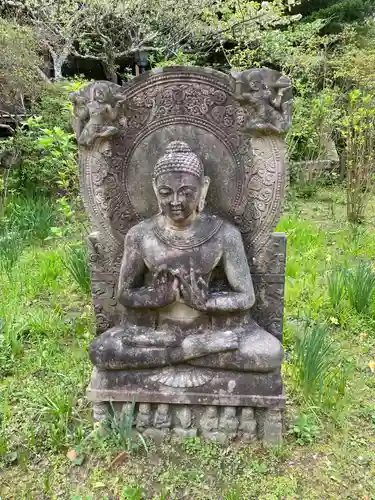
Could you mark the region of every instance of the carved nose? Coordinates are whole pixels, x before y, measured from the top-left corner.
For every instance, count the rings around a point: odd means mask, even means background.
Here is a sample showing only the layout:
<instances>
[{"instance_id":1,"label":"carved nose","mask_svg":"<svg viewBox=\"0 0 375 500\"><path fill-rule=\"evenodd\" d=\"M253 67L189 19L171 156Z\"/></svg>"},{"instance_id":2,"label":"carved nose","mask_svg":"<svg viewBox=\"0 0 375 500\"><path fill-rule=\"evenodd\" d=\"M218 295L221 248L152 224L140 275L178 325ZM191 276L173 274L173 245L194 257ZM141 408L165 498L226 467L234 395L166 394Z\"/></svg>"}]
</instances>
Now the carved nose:
<instances>
[{"instance_id":1,"label":"carved nose","mask_svg":"<svg viewBox=\"0 0 375 500\"><path fill-rule=\"evenodd\" d=\"M172 206L176 206L180 204L180 202L178 198L178 193L175 193L173 197L173 199L171 203Z\"/></svg>"}]
</instances>

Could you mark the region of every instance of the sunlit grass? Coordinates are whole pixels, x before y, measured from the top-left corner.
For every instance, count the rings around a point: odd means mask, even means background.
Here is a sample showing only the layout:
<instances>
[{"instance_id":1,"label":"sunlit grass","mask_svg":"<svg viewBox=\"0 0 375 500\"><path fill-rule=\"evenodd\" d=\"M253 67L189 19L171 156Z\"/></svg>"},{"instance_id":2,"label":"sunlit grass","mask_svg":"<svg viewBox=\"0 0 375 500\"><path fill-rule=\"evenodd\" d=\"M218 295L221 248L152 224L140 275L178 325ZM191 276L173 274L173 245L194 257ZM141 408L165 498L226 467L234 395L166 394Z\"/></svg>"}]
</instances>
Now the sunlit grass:
<instances>
[{"instance_id":1,"label":"sunlit grass","mask_svg":"<svg viewBox=\"0 0 375 500\"><path fill-rule=\"evenodd\" d=\"M266 451L259 446L222 449L200 441L183 445L173 442L150 448L149 455L135 454L117 469L108 467L118 451L109 441L99 440L92 445L83 445L92 431L90 407L85 399L85 390L89 382L91 368L86 349L93 336L93 318L89 296L80 285L81 277L87 285L85 258L77 258L77 277L66 267L66 245L76 245L75 241L44 239L44 231L18 248L11 266L0 270L0 465L4 471L0 494L5 498L51 498L60 493L68 498L103 498L109 493L116 498L148 498L158 500L180 497L209 499L264 498L342 498L348 491L356 498L370 496L374 483L373 478L375 407L373 400L375 378L368 363L375 360L375 317L355 306L346 289L342 296L342 279L336 279L336 270L355 270L359 262L369 262L375 257L375 238L372 226L354 227L346 223L343 192L331 189L317 192L317 198L295 202L279 223L278 231L286 231L288 238L285 313L285 385L288 399L286 429L299 428L286 435L284 448ZM72 466L65 454L70 448L82 450L86 462L81 467Z\"/></svg>"}]
</instances>

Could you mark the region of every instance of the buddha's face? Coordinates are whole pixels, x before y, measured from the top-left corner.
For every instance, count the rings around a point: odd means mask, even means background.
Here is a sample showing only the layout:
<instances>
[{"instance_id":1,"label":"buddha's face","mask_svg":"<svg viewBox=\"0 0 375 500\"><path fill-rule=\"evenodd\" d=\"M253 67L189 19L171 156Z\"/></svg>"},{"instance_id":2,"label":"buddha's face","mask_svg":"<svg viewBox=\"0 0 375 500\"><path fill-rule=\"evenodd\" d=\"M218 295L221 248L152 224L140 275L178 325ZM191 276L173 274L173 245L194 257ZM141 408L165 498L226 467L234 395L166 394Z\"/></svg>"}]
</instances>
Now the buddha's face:
<instances>
[{"instance_id":1,"label":"buddha's face","mask_svg":"<svg viewBox=\"0 0 375 500\"><path fill-rule=\"evenodd\" d=\"M154 185L155 191L162 213L174 222L180 224L188 220L192 215L196 213L202 196L205 196L205 186L206 178L199 179L198 177L188 173L180 172L172 172L159 175L156 180Z\"/></svg>"}]
</instances>

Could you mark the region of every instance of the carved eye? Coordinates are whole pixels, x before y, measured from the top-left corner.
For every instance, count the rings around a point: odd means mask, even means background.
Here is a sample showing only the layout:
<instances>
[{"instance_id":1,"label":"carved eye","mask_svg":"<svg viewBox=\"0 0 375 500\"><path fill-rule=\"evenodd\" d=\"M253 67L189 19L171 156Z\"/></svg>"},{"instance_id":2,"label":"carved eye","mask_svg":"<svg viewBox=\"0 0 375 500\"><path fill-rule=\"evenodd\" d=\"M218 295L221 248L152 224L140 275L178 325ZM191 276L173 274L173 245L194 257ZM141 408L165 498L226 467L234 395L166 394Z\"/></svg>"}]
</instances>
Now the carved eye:
<instances>
[{"instance_id":1,"label":"carved eye","mask_svg":"<svg viewBox=\"0 0 375 500\"><path fill-rule=\"evenodd\" d=\"M181 191L181 193L187 197L190 197L195 195L195 191L193 189L187 188L183 188Z\"/></svg>"},{"instance_id":2,"label":"carved eye","mask_svg":"<svg viewBox=\"0 0 375 500\"><path fill-rule=\"evenodd\" d=\"M171 191L167 189L163 188L158 191L160 196L164 197L168 197L166 196L170 195Z\"/></svg>"}]
</instances>

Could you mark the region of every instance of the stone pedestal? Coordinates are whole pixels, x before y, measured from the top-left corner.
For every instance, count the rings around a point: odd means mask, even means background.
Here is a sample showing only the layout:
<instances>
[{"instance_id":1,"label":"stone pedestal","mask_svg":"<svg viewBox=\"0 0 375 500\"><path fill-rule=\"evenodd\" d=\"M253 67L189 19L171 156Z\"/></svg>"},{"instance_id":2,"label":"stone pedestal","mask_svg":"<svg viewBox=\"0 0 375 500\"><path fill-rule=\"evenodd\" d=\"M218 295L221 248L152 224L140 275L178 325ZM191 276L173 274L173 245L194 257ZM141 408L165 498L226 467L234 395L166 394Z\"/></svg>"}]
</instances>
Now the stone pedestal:
<instances>
[{"instance_id":1,"label":"stone pedestal","mask_svg":"<svg viewBox=\"0 0 375 500\"><path fill-rule=\"evenodd\" d=\"M246 443L250 443L260 439L266 447L282 445L282 409L264 409L245 407L163 404L147 404L147 413L145 413L145 405L141 403L135 406L133 425L147 438L159 443L169 436L174 435L182 439L199 436L207 440L224 445L237 440ZM103 419L103 413L98 411L98 405L101 411L104 407L108 416L113 410L121 412L121 402L115 405L108 403L94 403L94 418L98 421Z\"/></svg>"}]
</instances>

